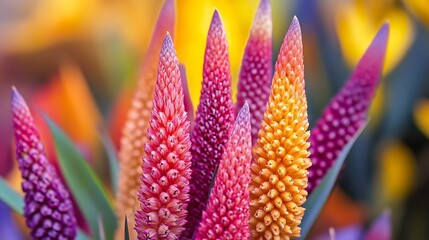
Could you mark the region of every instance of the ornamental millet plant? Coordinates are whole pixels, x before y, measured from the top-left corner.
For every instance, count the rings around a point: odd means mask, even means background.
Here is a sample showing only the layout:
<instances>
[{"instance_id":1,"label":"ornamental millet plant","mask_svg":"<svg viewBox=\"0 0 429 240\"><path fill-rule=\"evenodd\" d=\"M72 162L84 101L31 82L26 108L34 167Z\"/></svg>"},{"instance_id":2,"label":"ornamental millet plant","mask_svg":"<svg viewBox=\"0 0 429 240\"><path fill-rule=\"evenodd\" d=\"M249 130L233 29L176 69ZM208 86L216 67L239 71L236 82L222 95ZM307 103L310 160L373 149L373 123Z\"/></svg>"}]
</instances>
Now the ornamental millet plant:
<instances>
[{"instance_id":1,"label":"ornamental millet plant","mask_svg":"<svg viewBox=\"0 0 429 240\"><path fill-rule=\"evenodd\" d=\"M254 20L243 59L238 88L237 101L234 107L232 100L229 56L225 30L218 12L214 12L208 33L204 59L201 98L194 119L190 113L192 107L184 79L185 73L180 67L171 36L166 33L166 29L174 29L173 18L166 13L173 13L173 1L167 0L161 13L142 72L142 77L135 94L125 127L121 143L119 189L116 199L118 223L115 239L123 239L125 215L130 221L131 239L286 239L298 238L301 233L300 225L305 213L303 205L307 197L328 171L341 151L365 120L367 111L381 74L387 40L388 26L383 26L349 80L337 96L330 103L311 134L309 130L304 75L303 51L301 31L298 19L294 17L280 49L272 77L271 63L272 53L272 31L271 8L268 0L262 0ZM33 179L28 173L37 170L43 157L31 158L29 164L25 161L29 155L19 152L30 141L41 142L38 137L22 137L23 130L34 129L27 107L21 97L14 91L13 109L18 161L25 181ZM70 225L60 225L75 235L76 230L74 218L70 209L62 214L70 217ZM43 225L29 224L33 236ZM47 170L56 186L60 183L52 170ZM61 184L59 193L68 201L68 194ZM27 222L33 222L33 215L26 213ZM31 200L34 193L26 190L22 187ZM24 139L24 145L18 145L18 139ZM49 203L52 194L43 198Z\"/></svg>"}]
</instances>

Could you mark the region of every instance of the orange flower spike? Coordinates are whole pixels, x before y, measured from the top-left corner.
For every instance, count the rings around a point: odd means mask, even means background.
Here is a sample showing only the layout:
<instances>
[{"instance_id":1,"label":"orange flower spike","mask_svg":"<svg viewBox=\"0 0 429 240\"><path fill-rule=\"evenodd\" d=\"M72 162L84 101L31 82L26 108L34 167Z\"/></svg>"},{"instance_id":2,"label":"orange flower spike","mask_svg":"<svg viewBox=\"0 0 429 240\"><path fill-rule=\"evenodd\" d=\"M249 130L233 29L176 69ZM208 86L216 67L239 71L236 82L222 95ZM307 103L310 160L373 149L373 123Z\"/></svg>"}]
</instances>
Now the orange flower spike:
<instances>
[{"instance_id":1,"label":"orange flower spike","mask_svg":"<svg viewBox=\"0 0 429 240\"><path fill-rule=\"evenodd\" d=\"M143 67L141 71L141 77L138 82L137 86L123 131L120 146L119 156L120 160L120 168L116 210L119 223L123 223L126 214L128 217L128 222L131 230L134 226L134 212L140 209L137 199L137 191L140 184L142 158L144 155L144 144L147 140L145 135L149 125L149 121L151 116L152 102L155 86L159 55L164 37L167 30L171 35L174 31L174 0L166 0L166 1L160 13L152 38L151 43L146 54ZM116 239L123 239L123 224L118 224L118 229L116 233ZM129 234L134 235L133 230ZM136 236L130 236L132 240Z\"/></svg>"},{"instance_id":2,"label":"orange flower spike","mask_svg":"<svg viewBox=\"0 0 429 240\"><path fill-rule=\"evenodd\" d=\"M307 193L306 188L308 180L308 168L311 164L308 151L309 145L308 139L310 135L308 129L307 104L305 90L303 56L301 32L298 20L295 16L285 37L278 57L267 107L259 134L259 138L254 149L254 162L251 167L252 177L250 188L250 226L252 233L252 239L288 239L300 237L300 225L304 212L302 205L306 200Z\"/></svg>"}]
</instances>

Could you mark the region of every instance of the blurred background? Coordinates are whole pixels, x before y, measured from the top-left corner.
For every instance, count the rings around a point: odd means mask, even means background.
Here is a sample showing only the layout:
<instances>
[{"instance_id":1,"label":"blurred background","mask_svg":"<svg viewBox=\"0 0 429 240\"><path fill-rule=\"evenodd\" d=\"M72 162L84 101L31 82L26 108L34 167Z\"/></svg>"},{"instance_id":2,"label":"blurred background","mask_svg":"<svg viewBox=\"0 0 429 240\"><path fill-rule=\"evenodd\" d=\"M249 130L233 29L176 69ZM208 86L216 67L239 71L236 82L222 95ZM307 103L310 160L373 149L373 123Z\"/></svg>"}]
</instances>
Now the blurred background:
<instances>
[{"instance_id":1,"label":"blurred background","mask_svg":"<svg viewBox=\"0 0 429 240\"><path fill-rule=\"evenodd\" d=\"M306 0L270 0L273 6L274 60L293 15L297 16L300 21L303 34L305 73L311 125L315 123L329 100L342 86L381 25L386 21L390 21L390 35L382 82L375 97L370 114L370 122L350 153L338 184L313 231L313 238L327 233L330 226L339 231L351 229L355 236L387 208L391 209L394 239L429 239L429 3L425 0ZM102 178L108 179L107 163L97 133L97 126L106 126L117 147L123 122L150 38L163 1L149 0L47 0L43 1L21 0L0 0L0 173L20 192L20 177L14 157L10 102L11 86L15 85L27 100L32 109L51 161L56 162L51 137L39 113L46 112L66 131ZM176 0L176 24L175 43L179 59L186 67L192 102L197 105L201 86L203 57L207 31L214 8L218 9L226 29L229 44L234 96L243 53L251 24L260 0ZM26 239L26 231L21 219L0 202L0 239Z\"/></svg>"}]
</instances>

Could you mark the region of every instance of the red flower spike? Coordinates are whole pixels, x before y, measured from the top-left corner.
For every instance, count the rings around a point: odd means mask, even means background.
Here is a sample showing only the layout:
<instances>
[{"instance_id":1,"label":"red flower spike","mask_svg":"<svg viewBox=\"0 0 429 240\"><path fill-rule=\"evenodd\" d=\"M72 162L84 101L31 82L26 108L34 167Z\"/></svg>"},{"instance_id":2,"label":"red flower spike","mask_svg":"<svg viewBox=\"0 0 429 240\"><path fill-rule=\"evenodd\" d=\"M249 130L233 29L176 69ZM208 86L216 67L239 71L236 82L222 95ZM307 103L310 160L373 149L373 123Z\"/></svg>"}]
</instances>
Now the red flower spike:
<instances>
[{"instance_id":1,"label":"red flower spike","mask_svg":"<svg viewBox=\"0 0 429 240\"><path fill-rule=\"evenodd\" d=\"M137 233L138 239L178 239L183 230L187 213L186 207L189 201L189 181L191 177L191 161L189 127L183 101L183 93L178 60L171 38L168 34L165 39L161 50L150 125L147 134L148 141L144 148L146 154L143 160L143 173L141 179L142 183L138 193L141 209L136 212L136 224L135 229Z\"/></svg>"},{"instance_id":2,"label":"red flower spike","mask_svg":"<svg viewBox=\"0 0 429 240\"><path fill-rule=\"evenodd\" d=\"M363 56L349 79L338 94L332 99L314 128L311 132L310 141L310 148L312 165L309 169L309 180L307 190L310 193L318 186L324 176L334 163L344 147L356 132L366 120L369 107L381 77L388 37L389 29L389 24L384 24Z\"/></svg>"},{"instance_id":3,"label":"red flower spike","mask_svg":"<svg viewBox=\"0 0 429 240\"><path fill-rule=\"evenodd\" d=\"M244 239L248 239L250 235L248 220L250 216L249 206L250 165L252 160L250 115L249 106L246 102L238 114L238 115L232 130L229 141L227 142L223 156L220 162L217 175L212 189L210 195L206 209L203 213L201 222L196 235L196 239L235 239L239 240Z\"/></svg>"},{"instance_id":4,"label":"red flower spike","mask_svg":"<svg viewBox=\"0 0 429 240\"><path fill-rule=\"evenodd\" d=\"M140 78L137 85L123 130L123 134L121 138L120 149L119 153L120 165L119 180L116 207L117 218L119 223L123 223L126 214L128 217L130 228L134 228L134 212L139 209L139 204L137 198L137 194L140 183L142 159L144 152L143 147L147 140L145 135L149 126L149 121L151 117L152 101L154 94L157 70L162 42L166 32L173 34L175 17L174 4L174 0L166 0L158 18L148 51L147 51L140 74ZM115 236L115 240L123 239L124 233L124 228L123 224L119 224ZM130 238L135 239L134 232L130 232Z\"/></svg>"},{"instance_id":5,"label":"red flower spike","mask_svg":"<svg viewBox=\"0 0 429 240\"><path fill-rule=\"evenodd\" d=\"M261 1L254 20L243 58L239 78L236 109L237 113L246 100L249 104L251 115L252 139L252 146L256 143L258 136L258 132L261 126L268 99L270 92L272 73L272 23L271 6L269 0L261 0Z\"/></svg>"},{"instance_id":6,"label":"red flower spike","mask_svg":"<svg viewBox=\"0 0 429 240\"><path fill-rule=\"evenodd\" d=\"M233 123L233 111L230 74L230 64L225 30L217 11L215 11L212 20L208 34L203 69L203 78L200 102L197 108L196 117L191 137L192 145L191 151L193 159L192 166L191 193L193 197L188 207L188 222L186 226L186 237L191 237L201 218L202 212L208 199L209 186L213 173L223 154L224 147L229 137L229 130Z\"/></svg>"},{"instance_id":7,"label":"red flower spike","mask_svg":"<svg viewBox=\"0 0 429 240\"><path fill-rule=\"evenodd\" d=\"M25 193L24 202L25 200L24 215L26 219L26 224L31 230L31 239L74 239L76 235L77 225L69 192L68 192L58 176L53 165L47 160L45 150L34 122L33 118L25 101L16 89L13 86L12 103L13 123L16 145L16 155L23 180L22 185L22 189Z\"/></svg>"}]
</instances>

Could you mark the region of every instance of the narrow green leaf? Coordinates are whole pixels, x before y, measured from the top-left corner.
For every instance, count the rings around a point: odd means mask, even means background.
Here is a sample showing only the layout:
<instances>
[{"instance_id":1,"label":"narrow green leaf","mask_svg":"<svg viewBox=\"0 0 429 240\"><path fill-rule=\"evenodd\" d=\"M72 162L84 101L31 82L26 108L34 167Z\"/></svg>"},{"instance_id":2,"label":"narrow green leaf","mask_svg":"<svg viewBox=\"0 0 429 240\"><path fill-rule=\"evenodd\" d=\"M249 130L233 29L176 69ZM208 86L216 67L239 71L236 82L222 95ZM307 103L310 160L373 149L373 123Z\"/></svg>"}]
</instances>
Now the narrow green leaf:
<instances>
[{"instance_id":1,"label":"narrow green leaf","mask_svg":"<svg viewBox=\"0 0 429 240\"><path fill-rule=\"evenodd\" d=\"M119 171L119 159L116 150L112 141L108 133L104 127L99 127L99 134L98 134L103 146L108 158L110 177L111 184L113 189L115 195L117 192L118 187Z\"/></svg>"},{"instance_id":2,"label":"narrow green leaf","mask_svg":"<svg viewBox=\"0 0 429 240\"><path fill-rule=\"evenodd\" d=\"M129 233L128 225L127 216L125 216L124 227L125 230L124 235L124 240L130 240Z\"/></svg>"},{"instance_id":3,"label":"narrow green leaf","mask_svg":"<svg viewBox=\"0 0 429 240\"><path fill-rule=\"evenodd\" d=\"M108 197L106 192L99 179L79 152L75 147L72 142L60 128L44 113L44 117L49 127L54 139L57 156L60 164L61 170L70 189L78 205L89 225L94 239L100 239L98 224L98 216L101 216L103 225L106 231L106 239L113 239L115 228L116 230L116 217L111 202Z\"/></svg>"},{"instance_id":4,"label":"narrow green leaf","mask_svg":"<svg viewBox=\"0 0 429 240\"><path fill-rule=\"evenodd\" d=\"M22 215L23 213L24 205L24 201L22 197L14 190L10 187L4 178L0 177L0 200L2 201L12 209L18 213Z\"/></svg>"},{"instance_id":5,"label":"narrow green leaf","mask_svg":"<svg viewBox=\"0 0 429 240\"><path fill-rule=\"evenodd\" d=\"M364 123L349 142L344 148L339 156L336 160L334 164L325 176L320 184L312 193L308 198L304 205L306 210L303 217L301 225L301 237L297 239L306 239L314 223L319 215L325 204L334 186L339 173L345 161L346 157L352 146L363 130L368 124Z\"/></svg>"}]
</instances>

